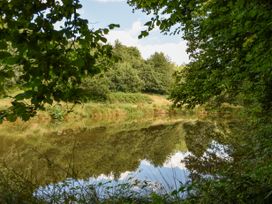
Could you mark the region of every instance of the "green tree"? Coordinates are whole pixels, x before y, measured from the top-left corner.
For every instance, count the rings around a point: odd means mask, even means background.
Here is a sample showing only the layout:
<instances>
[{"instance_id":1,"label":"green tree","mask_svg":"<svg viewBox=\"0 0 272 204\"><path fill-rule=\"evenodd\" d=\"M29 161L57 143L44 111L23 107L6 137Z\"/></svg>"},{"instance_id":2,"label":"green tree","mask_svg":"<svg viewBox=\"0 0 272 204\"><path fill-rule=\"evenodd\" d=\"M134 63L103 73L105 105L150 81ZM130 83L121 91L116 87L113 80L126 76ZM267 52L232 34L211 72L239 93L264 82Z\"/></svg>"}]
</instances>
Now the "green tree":
<instances>
[{"instance_id":1,"label":"green tree","mask_svg":"<svg viewBox=\"0 0 272 204\"><path fill-rule=\"evenodd\" d=\"M154 54L150 56L150 58L146 60L146 66L142 67L140 75L145 84L143 90L145 92L161 94L165 94L169 93L169 91L173 82L174 65L171 63L163 53L159 53L155 52Z\"/></svg>"},{"instance_id":2,"label":"green tree","mask_svg":"<svg viewBox=\"0 0 272 204\"><path fill-rule=\"evenodd\" d=\"M111 91L130 92L140 92L142 88L143 83L139 76L139 70L143 65L145 63L141 55L139 50L135 47L130 47L123 45L118 41L116 41L112 51L113 53L113 59L111 64L109 64L108 70L104 73L109 82L109 87Z\"/></svg>"},{"instance_id":3,"label":"green tree","mask_svg":"<svg viewBox=\"0 0 272 204\"><path fill-rule=\"evenodd\" d=\"M99 101L102 102L107 100L109 96L110 91L109 88L109 83L110 83L107 77L105 77L104 73L97 74L97 75L93 77L86 77L82 82L80 88L78 88L74 96L75 98L80 99L80 101L86 102L91 100L95 101Z\"/></svg>"},{"instance_id":4,"label":"green tree","mask_svg":"<svg viewBox=\"0 0 272 204\"><path fill-rule=\"evenodd\" d=\"M213 175L213 179L208 179L190 164L186 166L192 169L192 173L200 173L198 180L193 183L194 195L186 201L193 203L218 203L222 202L229 203L271 203L272 199L271 178L271 136L272 129L271 125L272 85L272 38L271 31L272 19L271 14L272 2L265 0L230 0L226 1L220 0L174 0L170 1L152 0L148 1L138 0L129 0L129 4L154 16L146 23L147 29L140 34L142 38L157 25L163 32L175 34L182 34L184 39L188 41L188 52L191 58L191 62L177 74L177 81L172 96L176 105L187 105L191 107L213 101L218 103L227 102L243 105L257 120L252 121L248 117L240 126L239 131L231 130L230 155L233 161L223 161L223 168L208 175ZM196 164L206 163L206 169L212 166L217 167L221 165L212 154L205 163L205 157L200 154L198 158L189 156L187 161L194 160Z\"/></svg>"},{"instance_id":5,"label":"green tree","mask_svg":"<svg viewBox=\"0 0 272 204\"><path fill-rule=\"evenodd\" d=\"M113 54L118 60L124 62L128 62L134 65L138 64L135 62L139 61L143 61L141 54L137 47L130 47L123 45L117 40L115 43L114 47Z\"/></svg>"},{"instance_id":6,"label":"green tree","mask_svg":"<svg viewBox=\"0 0 272 204\"><path fill-rule=\"evenodd\" d=\"M155 93L159 94L163 92L162 91L163 87L161 85L157 75L158 75L156 71L155 73L154 67L150 64L145 63L140 69L139 74L139 75L142 80L144 84L142 90L143 92L150 93Z\"/></svg>"},{"instance_id":7,"label":"green tree","mask_svg":"<svg viewBox=\"0 0 272 204\"><path fill-rule=\"evenodd\" d=\"M111 70L106 74L110 81L110 89L114 91L133 92L137 92L141 91L143 92L161 94L165 94L169 93L170 88L173 81L172 75L174 70L174 66L166 56L162 53L154 53L149 59L145 60L143 59L139 50L135 47L130 47L123 45L118 41L116 41L113 50L113 55L116 62L110 65ZM128 75L131 74L131 77ZM126 72L128 73L121 73Z\"/></svg>"},{"instance_id":8,"label":"green tree","mask_svg":"<svg viewBox=\"0 0 272 204\"><path fill-rule=\"evenodd\" d=\"M136 70L137 72L145 64L145 60L143 59L139 50L137 47L126 46L121 44L119 41L116 41L113 49L113 53L114 59L117 59L117 62L124 62L130 64L132 68Z\"/></svg>"},{"instance_id":9,"label":"green tree","mask_svg":"<svg viewBox=\"0 0 272 204\"><path fill-rule=\"evenodd\" d=\"M272 38L270 26L272 21L271 15L271 10L272 6L271 1L261 0L245 1L247 0L231 0L227 1L215 0L205 0L201 1L189 0L178 0L168 1L152 0L148 1L136 0L128 0L129 4L153 16L150 21L146 23L147 29L141 33L141 37L146 36L150 30L157 26L165 33L178 34L182 34L184 39L188 42L188 52L191 58L191 62L182 73L185 80L178 85L179 89L173 93L172 97L176 104L188 104L192 107L198 104L203 104L213 99L223 102L223 101L234 102L244 105L257 107L259 104L260 110L266 110L270 109L272 100L271 94L272 72L271 73Z\"/></svg>"},{"instance_id":10,"label":"green tree","mask_svg":"<svg viewBox=\"0 0 272 204\"><path fill-rule=\"evenodd\" d=\"M114 91L127 92L139 92L141 91L143 86L143 82L142 81L138 75L138 71L132 67L133 66L129 63L123 62L124 63L119 62L121 63L116 63L113 68L106 73L106 75L110 82L109 85L110 90Z\"/></svg>"},{"instance_id":11,"label":"green tree","mask_svg":"<svg viewBox=\"0 0 272 204\"><path fill-rule=\"evenodd\" d=\"M52 104L53 100L67 100L71 95L71 91L81 82L82 76L88 74L92 75L99 72L99 67L95 66L97 58L102 55L110 55L111 46L103 44L107 41L104 36L111 29L117 25L112 24L108 28L95 30L88 27L88 21L84 19L80 18L78 11L82 6L78 0L67 0L57 1L53 0L41 1L32 0L28 1L14 0L0 1L0 61L1 67L0 72L5 74L0 77L10 78L14 73L14 66L21 66L20 81L23 82L24 92L14 97L11 107L7 110L0 112L0 122L4 119L14 121L18 116L25 120L34 115L37 109L42 109L45 103Z\"/></svg>"}]
</instances>

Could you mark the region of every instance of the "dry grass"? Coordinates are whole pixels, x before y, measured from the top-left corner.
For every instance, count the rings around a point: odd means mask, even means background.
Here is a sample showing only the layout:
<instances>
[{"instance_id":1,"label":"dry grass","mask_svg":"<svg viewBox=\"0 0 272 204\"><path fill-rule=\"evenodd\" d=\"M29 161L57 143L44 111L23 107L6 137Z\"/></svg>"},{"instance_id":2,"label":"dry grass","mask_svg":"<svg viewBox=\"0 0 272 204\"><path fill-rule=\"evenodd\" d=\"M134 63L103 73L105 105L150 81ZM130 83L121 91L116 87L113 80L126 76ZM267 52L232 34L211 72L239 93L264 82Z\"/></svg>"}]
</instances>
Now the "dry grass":
<instances>
[{"instance_id":1,"label":"dry grass","mask_svg":"<svg viewBox=\"0 0 272 204\"><path fill-rule=\"evenodd\" d=\"M34 133L39 134L43 134L49 131L57 131L70 128L77 129L75 128L94 127L103 124L117 123L122 123L126 121L145 120L147 121L156 119L156 121L165 120L169 115L169 108L171 104L166 98L162 96L145 94L144 97L149 97L152 101L152 103L149 101L145 103L139 103L135 104L131 103L92 103L92 102L76 105L69 103L54 104L53 106L48 106L46 111L39 111L35 117L26 122L22 121L19 119L12 123L5 121L0 126L0 134L2 135L6 134L15 136L30 135ZM11 99L0 99L0 108L4 109L10 106ZM52 114L59 114L61 117L60 121L59 119L52 120ZM72 112L67 113L71 108L72 108Z\"/></svg>"},{"instance_id":2,"label":"dry grass","mask_svg":"<svg viewBox=\"0 0 272 204\"><path fill-rule=\"evenodd\" d=\"M10 105L11 107L11 99L7 98L3 99L0 99L0 109L4 109L9 107Z\"/></svg>"},{"instance_id":3,"label":"dry grass","mask_svg":"<svg viewBox=\"0 0 272 204\"><path fill-rule=\"evenodd\" d=\"M158 95L144 94L147 96L152 99L153 103L152 101L152 104L164 106L169 106L173 103L164 96Z\"/></svg>"}]
</instances>

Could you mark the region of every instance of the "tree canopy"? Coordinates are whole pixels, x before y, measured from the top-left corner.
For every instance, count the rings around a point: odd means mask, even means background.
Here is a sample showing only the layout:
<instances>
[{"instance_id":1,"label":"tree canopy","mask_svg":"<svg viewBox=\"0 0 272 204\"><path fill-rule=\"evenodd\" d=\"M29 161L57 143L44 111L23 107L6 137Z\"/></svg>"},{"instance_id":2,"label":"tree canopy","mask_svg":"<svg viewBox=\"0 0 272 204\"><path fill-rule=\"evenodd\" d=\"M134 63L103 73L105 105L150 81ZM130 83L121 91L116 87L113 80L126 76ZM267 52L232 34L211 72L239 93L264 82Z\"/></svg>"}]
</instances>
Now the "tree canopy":
<instances>
[{"instance_id":1,"label":"tree canopy","mask_svg":"<svg viewBox=\"0 0 272 204\"><path fill-rule=\"evenodd\" d=\"M19 94L13 98L12 107L5 111L0 111L0 122L4 119L14 121L18 116L25 120L34 115L36 110L42 108L46 103L52 104L53 100L66 100L69 96L76 85L80 83L83 75L89 74L92 75L100 71L100 67L96 66L98 57L111 54L111 47L105 44L106 40L105 35L112 29L118 25L112 24L107 28L97 30L89 28L87 20L80 18L79 10L82 6L78 0L43 0L39 1L33 0L29 1L13 0L7 1L0 1L0 75L1 82L7 79L9 80L16 75L18 81L24 88L24 92Z\"/></svg>"},{"instance_id":2,"label":"tree canopy","mask_svg":"<svg viewBox=\"0 0 272 204\"><path fill-rule=\"evenodd\" d=\"M214 155L210 156L197 152L187 158L186 166L199 176L192 181L193 196L187 198L188 203L218 203L222 202L231 203L271 203L272 198L271 181L271 170L272 130L271 121L272 93L272 19L271 14L272 2L268 0L173 0L169 1L165 0L128 0L129 4L153 16L146 24L147 30L141 32L140 37L144 37L154 28L158 26L162 32L173 34L181 34L188 44L188 52L192 61L178 72L174 89L171 96L177 106L184 105L191 107L198 105L213 103L219 105L223 102L237 104L244 107L243 115L254 117L241 118L238 131L228 127L230 134L229 156L232 160L226 160L222 163L218 161ZM212 169L213 165L221 170L212 172L207 174L206 169ZM196 168L191 161L198 165L202 163L204 172ZM209 175L208 177L202 175Z\"/></svg>"},{"instance_id":3,"label":"tree canopy","mask_svg":"<svg viewBox=\"0 0 272 204\"><path fill-rule=\"evenodd\" d=\"M138 0L129 0L128 3L136 9L141 9L145 12L153 16L145 25L149 28L141 33L140 37L147 36L149 31L156 27L160 28L162 32L173 34L182 34L183 38L188 42L188 52L190 55L191 61L184 70L180 73L182 80L177 81L176 88L172 94L172 97L176 105L188 104L191 108L198 104L203 104L211 100L215 100L218 102L227 102L238 103L244 105L254 105L259 110L266 110L270 108L272 100L271 96L272 74L272 31L271 27L272 23L271 13L272 5L271 1L263 0L255 0L251 1L243 0L231 0L227 1L217 0L176 0L170 1L152 0L148 1Z\"/></svg>"},{"instance_id":4,"label":"tree canopy","mask_svg":"<svg viewBox=\"0 0 272 204\"><path fill-rule=\"evenodd\" d=\"M172 83L173 85L174 79L173 74L176 67L163 53L158 53L156 52L147 59L143 59L139 50L135 47L130 47L123 45L117 41L113 47L112 52L112 57L106 65L106 69L97 76L91 79L87 77L82 88L90 96L89 99L93 100L94 98L105 100L107 99L106 95L110 92L129 92L131 93L140 92L158 94L164 95L169 94Z\"/></svg>"}]
</instances>

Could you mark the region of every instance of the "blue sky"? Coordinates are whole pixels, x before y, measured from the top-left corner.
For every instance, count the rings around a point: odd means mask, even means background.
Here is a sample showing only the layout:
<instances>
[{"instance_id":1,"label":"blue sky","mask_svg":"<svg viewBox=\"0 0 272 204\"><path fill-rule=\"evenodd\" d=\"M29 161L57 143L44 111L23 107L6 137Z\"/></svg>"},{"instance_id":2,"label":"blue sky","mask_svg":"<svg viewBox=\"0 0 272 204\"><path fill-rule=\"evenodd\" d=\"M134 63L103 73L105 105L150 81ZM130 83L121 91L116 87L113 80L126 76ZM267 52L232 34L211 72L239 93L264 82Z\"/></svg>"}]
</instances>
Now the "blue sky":
<instances>
[{"instance_id":1,"label":"blue sky","mask_svg":"<svg viewBox=\"0 0 272 204\"><path fill-rule=\"evenodd\" d=\"M113 44L117 39L127 46L134 46L138 48L144 58L147 58L156 51L165 53L169 57L171 61L179 65L185 63L189 62L188 56L186 52L186 42L181 39L181 36L166 36L160 33L159 30L152 31L150 35L143 39L138 39L137 36L139 35L140 31L144 29L143 24L149 19L147 15L139 11L132 13L132 8L127 5L126 0L82 0L83 8L80 12L84 18L88 19L90 26L95 28L104 27L112 23L120 24L120 29L115 29L109 33L107 37L109 42Z\"/></svg>"}]
</instances>

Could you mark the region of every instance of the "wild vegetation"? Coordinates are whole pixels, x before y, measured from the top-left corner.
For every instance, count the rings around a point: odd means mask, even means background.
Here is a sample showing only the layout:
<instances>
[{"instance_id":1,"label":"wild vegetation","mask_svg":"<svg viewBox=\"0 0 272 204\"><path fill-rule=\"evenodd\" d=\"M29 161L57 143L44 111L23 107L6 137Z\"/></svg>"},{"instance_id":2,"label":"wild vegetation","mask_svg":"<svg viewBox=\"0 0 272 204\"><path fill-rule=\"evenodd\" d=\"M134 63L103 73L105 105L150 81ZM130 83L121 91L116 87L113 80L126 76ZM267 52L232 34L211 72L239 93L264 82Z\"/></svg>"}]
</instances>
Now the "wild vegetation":
<instances>
[{"instance_id":1,"label":"wild vegetation","mask_svg":"<svg viewBox=\"0 0 272 204\"><path fill-rule=\"evenodd\" d=\"M100 73L93 76L88 75L82 78L80 83L67 92L65 100L52 100L49 105L43 104L43 107L37 108L32 116L37 115L36 112L40 115L44 114L46 119L46 111L50 115L52 120L63 121L65 117L72 118L67 115L73 112L78 118L82 117L106 119L113 118L135 117L139 116L152 117L158 115L167 114L171 112L171 103L166 98L174 81L173 74L176 66L168 60L166 56L162 53L155 53L147 60L143 59L138 49L134 47L129 47L122 45L118 40L112 48L112 58L108 59L108 62L104 64L104 68ZM2 108L2 115L1 120L14 121L17 117L15 113L7 117L7 113L15 102L17 97L23 94L26 89L21 83L19 78L11 77L9 81L3 83L2 99L0 99L0 111ZM28 99L22 101L25 104L33 103ZM24 108L17 110L24 112ZM102 61L102 58L98 58L97 61ZM29 118L20 117L24 120Z\"/></svg>"},{"instance_id":2,"label":"wild vegetation","mask_svg":"<svg viewBox=\"0 0 272 204\"><path fill-rule=\"evenodd\" d=\"M109 93L113 92L136 93L144 93L164 95L168 95L173 84L174 80L173 75L177 67L162 53L158 53L156 52L146 60L143 59L139 50L135 47L128 47L121 44L120 42L116 41L112 49L112 61L108 63L106 69L94 77L88 77L84 78L81 85L78 89L78 98L82 98L83 101L94 100L101 101L105 101L109 99Z\"/></svg>"},{"instance_id":3,"label":"wild vegetation","mask_svg":"<svg viewBox=\"0 0 272 204\"><path fill-rule=\"evenodd\" d=\"M272 203L272 167L271 163L272 147L271 107L272 39L271 30L272 20L271 16L272 2L265 0L231 0L227 1L217 0L174 0L170 1L152 0L128 0L129 5L153 16L146 24L146 30L142 31L139 37L145 37L153 29L157 27L166 34L180 35L187 41L191 62L184 67L177 68L161 53L155 53L147 60L143 60L138 49L134 47L126 47L117 41L113 47L106 44L105 34L118 25L113 24L106 28L95 30L89 29L87 20L80 18L78 11L81 5L79 0L47 1L25 1L12 0L0 2L0 94L5 97L8 88L20 89L12 98L11 103L5 101L0 113L0 122L15 121L19 117L24 120L28 120L40 110L47 110L53 119L62 120L65 114L59 104L97 101L112 104L126 103L125 108L128 112L150 102L146 95L136 93L169 94L175 107L188 108L206 108L205 114L209 116L209 122L197 121L193 123L185 123L183 127L186 133L185 139L191 154L184 161L191 172L190 183L173 192L173 196L188 191L186 198L177 197L173 200L168 200L157 194L153 194L145 200L133 197L114 197L109 202L129 202L133 203L148 202L225 203ZM29 199L33 202L40 202L32 197L34 188L19 176L13 179L9 171L1 170L0 189L4 196L3 202L11 203L16 196ZM210 111L217 109L216 114L221 114L222 108L234 110L238 116L224 124L223 118L230 115L220 115L221 121L212 117ZM215 141L225 145L228 157L224 158L207 150ZM22 194L22 186L29 186L28 194ZM54 27L56 23L63 23L59 30ZM163 145L157 147L167 150ZM100 110L105 111L105 105Z\"/></svg>"},{"instance_id":4,"label":"wild vegetation","mask_svg":"<svg viewBox=\"0 0 272 204\"><path fill-rule=\"evenodd\" d=\"M220 170L205 172L214 176L214 180L200 176L202 171L191 166L192 170L200 174L192 185L196 195L187 199L190 203L271 203L272 198L271 155L272 148L271 109L271 58L272 54L271 25L272 19L270 15L272 6L270 1L261 0L245 1L247 0L229 1L214 0L210 1L191 1L183 0L165 1L153 0L149 1L129 0L129 4L137 9L141 9L148 14L153 14L152 19L145 24L149 28L141 33L141 37L145 36L156 26L166 33L181 34L188 43L188 52L191 58L191 62L177 74L176 83L171 95L176 106L184 105L191 108L197 105L204 105L215 108L226 102L243 107L244 121L239 125L241 130L232 132L231 136L236 142L232 142L230 154L233 158L233 162L227 162ZM213 154L210 159L195 155L189 159L204 165L203 169L219 165L223 161L218 161Z\"/></svg>"}]
</instances>

